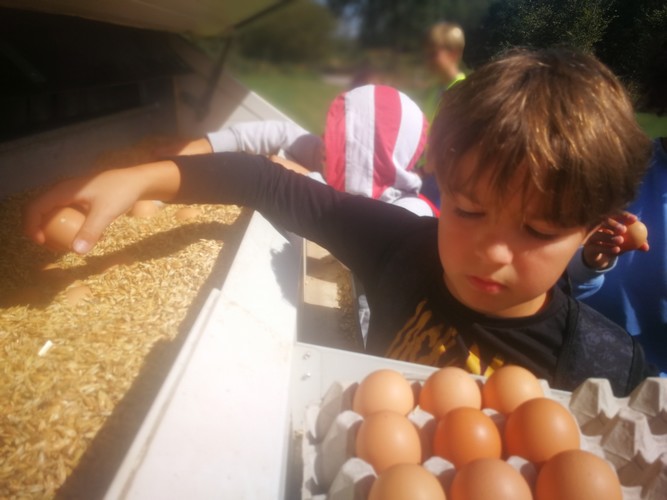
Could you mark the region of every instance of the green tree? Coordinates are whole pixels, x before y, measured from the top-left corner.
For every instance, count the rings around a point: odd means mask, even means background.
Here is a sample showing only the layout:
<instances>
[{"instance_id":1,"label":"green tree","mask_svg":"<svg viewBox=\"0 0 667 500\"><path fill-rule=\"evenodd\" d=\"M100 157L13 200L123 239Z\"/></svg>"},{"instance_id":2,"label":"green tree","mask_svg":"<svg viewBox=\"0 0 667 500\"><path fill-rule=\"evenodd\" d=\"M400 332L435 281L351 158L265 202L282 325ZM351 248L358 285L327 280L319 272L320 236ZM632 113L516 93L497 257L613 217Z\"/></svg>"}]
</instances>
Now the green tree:
<instances>
[{"instance_id":1,"label":"green tree","mask_svg":"<svg viewBox=\"0 0 667 500\"><path fill-rule=\"evenodd\" d=\"M329 56L331 48L332 38L336 25L336 20L327 8L311 0L295 0L295 1L257 21L241 32L238 39L238 43L241 53L248 58L265 60L275 62L307 63L318 62Z\"/></svg>"},{"instance_id":2,"label":"green tree","mask_svg":"<svg viewBox=\"0 0 667 500\"><path fill-rule=\"evenodd\" d=\"M327 0L327 4L338 17L353 19L359 24L359 40L362 46L388 48L404 51L411 51L421 48L423 37L428 27L435 22L443 20L453 21L461 24L465 31L478 24L486 12L492 0Z\"/></svg>"},{"instance_id":3,"label":"green tree","mask_svg":"<svg viewBox=\"0 0 667 500\"><path fill-rule=\"evenodd\" d=\"M509 47L520 46L539 48L566 45L594 53L620 76L634 95L641 98L648 107L656 107L660 94L665 94L664 88L667 75L664 68L667 57L667 6L663 0L496 0L478 30L471 34L474 45L468 52L468 61L479 62Z\"/></svg>"},{"instance_id":4,"label":"green tree","mask_svg":"<svg viewBox=\"0 0 667 500\"><path fill-rule=\"evenodd\" d=\"M667 76L664 67L667 62L667 4L662 0L615 0L616 17L607 30L604 41L597 52L599 57L613 68L636 92L643 93L650 87L656 88L657 82L652 81L660 78L664 90Z\"/></svg>"},{"instance_id":5,"label":"green tree","mask_svg":"<svg viewBox=\"0 0 667 500\"><path fill-rule=\"evenodd\" d=\"M567 45L587 51L594 51L596 47L603 39L607 29L614 18L613 2L606 0L500 0L492 5L484 22L484 29L487 33L486 42L487 56L512 46L520 46L538 48L550 47L556 45Z\"/></svg>"}]
</instances>

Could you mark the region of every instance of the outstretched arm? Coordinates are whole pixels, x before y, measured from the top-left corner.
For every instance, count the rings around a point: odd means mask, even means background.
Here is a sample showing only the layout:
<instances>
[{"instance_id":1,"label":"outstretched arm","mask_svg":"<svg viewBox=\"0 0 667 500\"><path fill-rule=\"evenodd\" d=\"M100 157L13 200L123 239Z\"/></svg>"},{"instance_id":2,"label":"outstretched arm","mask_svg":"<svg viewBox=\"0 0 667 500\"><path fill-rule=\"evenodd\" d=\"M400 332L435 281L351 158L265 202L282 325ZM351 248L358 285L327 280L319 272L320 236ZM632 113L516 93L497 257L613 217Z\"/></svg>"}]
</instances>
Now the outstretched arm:
<instances>
[{"instance_id":1,"label":"outstretched arm","mask_svg":"<svg viewBox=\"0 0 667 500\"><path fill-rule=\"evenodd\" d=\"M387 248L405 237L406 229L420 219L405 210L380 202L339 192L328 186L289 171L263 157L238 153L220 153L210 155L186 156L124 169L112 170L90 177L72 179L59 184L29 204L26 211L25 231L37 244L45 241L40 227L43 217L54 208L72 204L80 206L87 214L86 220L73 245L76 252L85 253L94 245L110 222L127 211L137 199L160 199L177 202L240 204L256 209L272 221L325 247L363 279L372 279Z\"/></svg>"}]
</instances>

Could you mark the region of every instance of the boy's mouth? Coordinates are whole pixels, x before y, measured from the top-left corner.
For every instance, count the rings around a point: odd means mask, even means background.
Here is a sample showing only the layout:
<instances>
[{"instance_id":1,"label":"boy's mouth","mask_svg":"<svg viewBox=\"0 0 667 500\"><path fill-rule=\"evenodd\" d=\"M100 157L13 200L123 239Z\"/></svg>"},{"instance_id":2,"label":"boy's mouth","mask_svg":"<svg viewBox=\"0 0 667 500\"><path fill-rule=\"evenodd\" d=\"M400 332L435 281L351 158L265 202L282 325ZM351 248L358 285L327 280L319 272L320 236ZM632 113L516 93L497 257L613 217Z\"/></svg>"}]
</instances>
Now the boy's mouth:
<instances>
[{"instance_id":1,"label":"boy's mouth","mask_svg":"<svg viewBox=\"0 0 667 500\"><path fill-rule=\"evenodd\" d=\"M492 280L469 275L467 278L470 284L476 289L483 292L493 294L501 292L506 286L496 281Z\"/></svg>"}]
</instances>

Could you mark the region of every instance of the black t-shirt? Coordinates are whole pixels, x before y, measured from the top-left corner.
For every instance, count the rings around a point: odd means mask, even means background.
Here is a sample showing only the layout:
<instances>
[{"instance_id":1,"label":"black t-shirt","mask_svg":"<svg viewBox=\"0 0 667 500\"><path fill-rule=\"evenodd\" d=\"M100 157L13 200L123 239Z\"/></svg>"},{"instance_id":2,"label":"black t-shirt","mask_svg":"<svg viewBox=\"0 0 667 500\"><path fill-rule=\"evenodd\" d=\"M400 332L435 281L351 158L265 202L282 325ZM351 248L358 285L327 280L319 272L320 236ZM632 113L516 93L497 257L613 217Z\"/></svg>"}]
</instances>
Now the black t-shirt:
<instances>
[{"instance_id":1,"label":"black t-shirt","mask_svg":"<svg viewBox=\"0 0 667 500\"><path fill-rule=\"evenodd\" d=\"M325 247L361 279L372 311L366 350L371 354L436 366L460 366L472 373L486 375L506 363L522 365L555 387L570 390L589 377L608 378L617 395L625 395L648 374L641 349L631 336L596 312L566 295L557 286L552 288L548 304L537 314L522 318L494 318L475 312L456 300L445 287L437 243L437 219L417 216L401 208L366 198L346 194L277 166L265 158L241 153L220 153L212 155L174 158L180 168L182 180L178 201L206 203L233 203L255 208L273 222Z\"/></svg>"}]
</instances>

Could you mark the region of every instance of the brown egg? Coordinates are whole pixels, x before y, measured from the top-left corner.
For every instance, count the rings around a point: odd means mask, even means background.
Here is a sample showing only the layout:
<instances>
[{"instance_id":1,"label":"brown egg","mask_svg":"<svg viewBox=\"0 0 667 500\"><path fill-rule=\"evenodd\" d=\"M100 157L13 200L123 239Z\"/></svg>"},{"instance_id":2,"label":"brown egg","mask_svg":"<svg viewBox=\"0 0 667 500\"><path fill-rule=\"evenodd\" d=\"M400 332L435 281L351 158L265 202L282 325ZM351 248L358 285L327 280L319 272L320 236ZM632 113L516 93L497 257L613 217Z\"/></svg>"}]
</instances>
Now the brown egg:
<instances>
[{"instance_id":1,"label":"brown egg","mask_svg":"<svg viewBox=\"0 0 667 500\"><path fill-rule=\"evenodd\" d=\"M509 415L506 424L504 434L507 454L520 456L539 465L545 462L558 453L580 447L580 434L575 418L567 409L557 402L547 398L537 398L525 402Z\"/></svg>"},{"instance_id":2,"label":"brown egg","mask_svg":"<svg viewBox=\"0 0 667 500\"><path fill-rule=\"evenodd\" d=\"M622 500L623 496L620 482L613 468L604 460L589 452L581 450L569 450L556 455L544 464L539 473L536 486L536 500L589 500Z\"/></svg>"},{"instance_id":3,"label":"brown egg","mask_svg":"<svg viewBox=\"0 0 667 500\"><path fill-rule=\"evenodd\" d=\"M497 427L491 418L478 409L462 407L449 411L437 424L433 444L433 450L434 454L452 462L458 468L479 458L500 458L502 453L502 443L500 434Z\"/></svg>"},{"instance_id":4,"label":"brown egg","mask_svg":"<svg viewBox=\"0 0 667 500\"><path fill-rule=\"evenodd\" d=\"M369 493L368 500L446 500L444 490L435 476L421 466L414 464L397 464L384 471L374 482Z\"/></svg>"},{"instance_id":5,"label":"brown egg","mask_svg":"<svg viewBox=\"0 0 667 500\"><path fill-rule=\"evenodd\" d=\"M64 207L53 210L46 216L42 227L45 237L45 245L52 250L59 252L69 251L76 235L81 228L85 220L85 215L77 209L72 207Z\"/></svg>"},{"instance_id":6,"label":"brown egg","mask_svg":"<svg viewBox=\"0 0 667 500\"><path fill-rule=\"evenodd\" d=\"M519 405L528 400L539 397L544 397L544 393L538 379L530 372L526 369L518 366L510 365L502 367L494 372L488 379L482 388L482 398L484 407L494 409L503 414L507 415L516 409Z\"/></svg>"},{"instance_id":7,"label":"brown egg","mask_svg":"<svg viewBox=\"0 0 667 500\"><path fill-rule=\"evenodd\" d=\"M407 380L398 372L388 369L383 369L371 373L362 381L356 390L353 401L353 410L361 415L366 416L379 411L386 410L406 415L414 408L414 395L411 387Z\"/></svg>"},{"instance_id":8,"label":"brown egg","mask_svg":"<svg viewBox=\"0 0 667 500\"><path fill-rule=\"evenodd\" d=\"M202 213L200 209L193 207L185 207L180 209L175 213L175 217L178 221L182 222L191 219L195 218L201 215Z\"/></svg>"},{"instance_id":9,"label":"brown egg","mask_svg":"<svg viewBox=\"0 0 667 500\"><path fill-rule=\"evenodd\" d=\"M481 393L477 383L464 369L453 367L445 367L431 374L424 384L419 396L419 406L439 419L452 409L460 407L481 408Z\"/></svg>"},{"instance_id":10,"label":"brown egg","mask_svg":"<svg viewBox=\"0 0 667 500\"><path fill-rule=\"evenodd\" d=\"M458 470L452 482L449 496L449 500L532 500L532 495L529 485L520 473L503 460L494 458L485 458L476 460L465 465ZM570 497L561 497L562 500Z\"/></svg>"},{"instance_id":11,"label":"brown egg","mask_svg":"<svg viewBox=\"0 0 667 500\"><path fill-rule=\"evenodd\" d=\"M627 227L627 231L623 236L624 240L620 247L622 251L626 251L635 250L641 247L645 243L647 242L648 234L647 228L641 221L637 221Z\"/></svg>"},{"instance_id":12,"label":"brown egg","mask_svg":"<svg viewBox=\"0 0 667 500\"><path fill-rule=\"evenodd\" d=\"M67 301L69 305L74 306L78 304L85 299L92 296L92 291L88 286L84 285L74 285L65 291L65 296Z\"/></svg>"},{"instance_id":13,"label":"brown egg","mask_svg":"<svg viewBox=\"0 0 667 500\"><path fill-rule=\"evenodd\" d=\"M135 202L129 213L132 217L139 218L150 218L156 215L161 209L160 202L153 200L142 200Z\"/></svg>"},{"instance_id":14,"label":"brown egg","mask_svg":"<svg viewBox=\"0 0 667 500\"><path fill-rule=\"evenodd\" d=\"M411 464L420 464L422 454L420 440L417 430L413 423L404 416L394 412L386 411L381 411L365 417L358 430L356 438L356 456L371 464L378 475L393 465L406 463Z\"/></svg>"}]
</instances>

